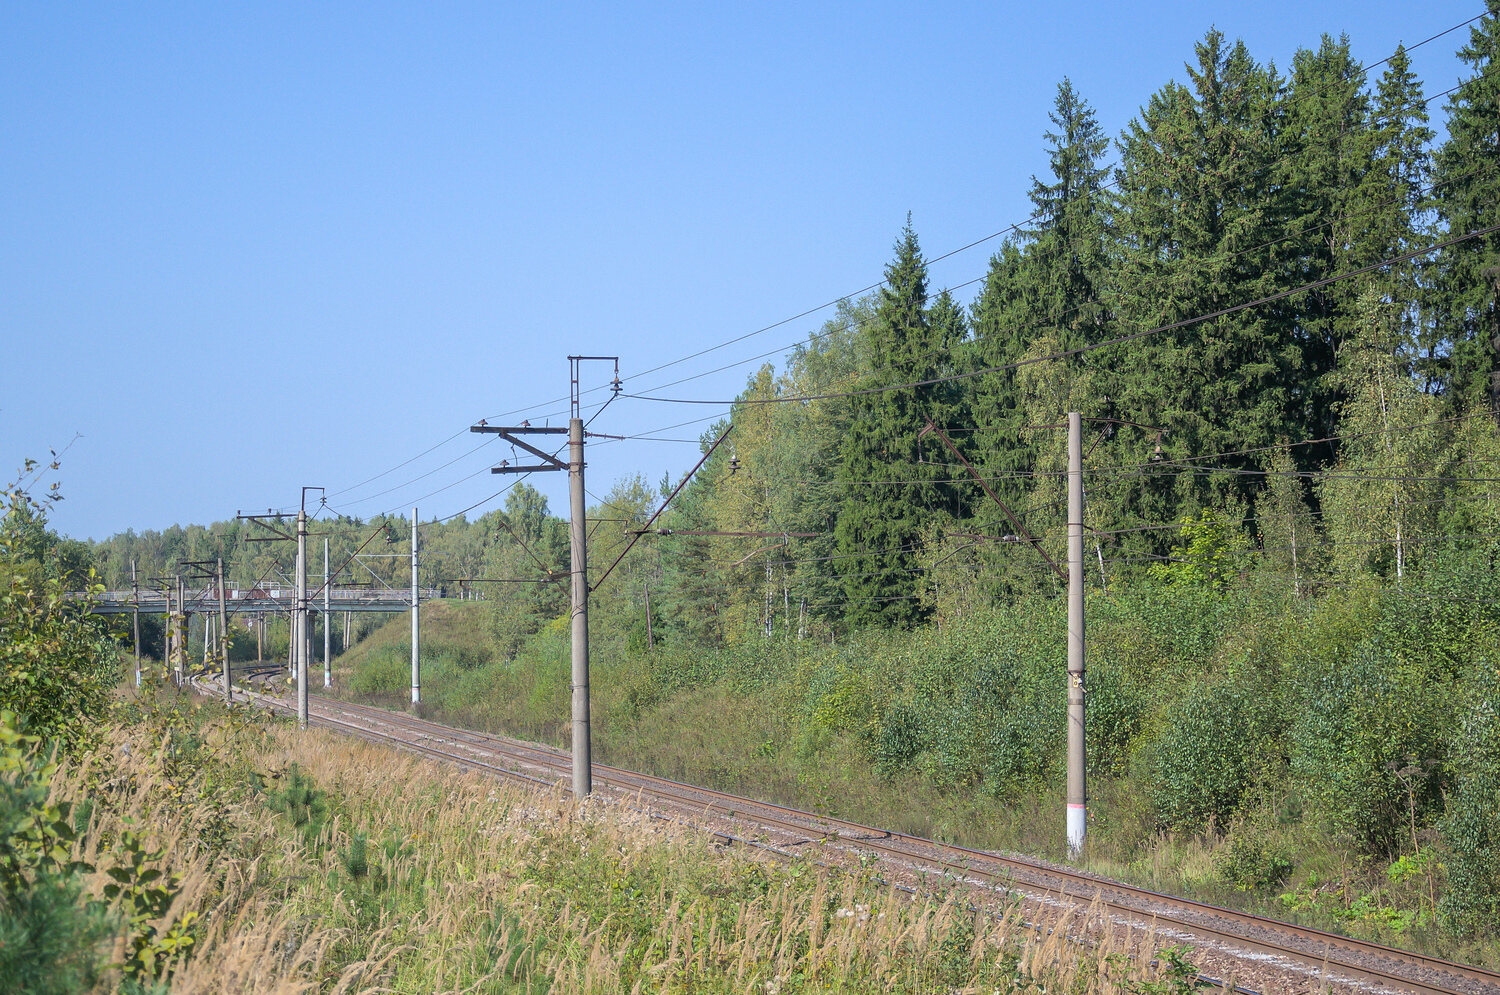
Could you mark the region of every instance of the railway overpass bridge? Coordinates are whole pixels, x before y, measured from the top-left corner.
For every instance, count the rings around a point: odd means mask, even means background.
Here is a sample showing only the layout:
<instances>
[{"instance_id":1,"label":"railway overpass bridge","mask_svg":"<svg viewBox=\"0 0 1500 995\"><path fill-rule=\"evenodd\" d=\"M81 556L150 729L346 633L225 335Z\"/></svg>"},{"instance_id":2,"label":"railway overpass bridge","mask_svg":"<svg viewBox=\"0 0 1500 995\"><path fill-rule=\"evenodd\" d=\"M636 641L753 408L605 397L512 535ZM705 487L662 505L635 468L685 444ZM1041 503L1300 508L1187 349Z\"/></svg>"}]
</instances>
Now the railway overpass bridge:
<instances>
[{"instance_id":1,"label":"railway overpass bridge","mask_svg":"<svg viewBox=\"0 0 1500 995\"><path fill-rule=\"evenodd\" d=\"M212 584L188 589L180 603L176 595L170 596L161 590L107 590L97 595L71 594L71 599L88 602L88 611L99 614L128 614L134 612L164 614L170 610L190 613L217 613L219 605L216 587ZM410 610L412 602L411 589L405 588L334 587L327 592L329 610L339 612L400 612ZM226 609L231 613L254 615L286 614L295 607L294 589L290 586L267 585L257 588L225 588ZM418 590L418 601L434 600L443 596L439 588L422 588ZM324 593L309 594L308 608L318 612L323 610Z\"/></svg>"}]
</instances>

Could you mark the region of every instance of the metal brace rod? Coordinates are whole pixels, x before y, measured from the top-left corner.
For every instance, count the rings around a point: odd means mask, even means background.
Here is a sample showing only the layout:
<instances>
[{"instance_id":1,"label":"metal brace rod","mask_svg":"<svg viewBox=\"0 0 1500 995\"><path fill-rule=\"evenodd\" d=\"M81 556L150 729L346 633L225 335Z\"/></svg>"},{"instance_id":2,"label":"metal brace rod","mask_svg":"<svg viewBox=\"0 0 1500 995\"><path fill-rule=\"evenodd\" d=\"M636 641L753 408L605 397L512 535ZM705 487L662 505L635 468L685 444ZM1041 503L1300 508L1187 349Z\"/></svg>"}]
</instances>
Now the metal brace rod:
<instances>
[{"instance_id":1,"label":"metal brace rod","mask_svg":"<svg viewBox=\"0 0 1500 995\"><path fill-rule=\"evenodd\" d=\"M963 465L988 496L997 504L1020 536L1029 542L1065 583L1068 579L1067 572L1056 563L1041 546L1038 540L1029 533L1006 503L999 498L942 430L929 418L926 425L918 434L918 440L930 433L936 434L952 453Z\"/></svg>"},{"instance_id":2,"label":"metal brace rod","mask_svg":"<svg viewBox=\"0 0 1500 995\"><path fill-rule=\"evenodd\" d=\"M645 531L649 531L651 526L664 511L670 503L707 461L718 447L731 433L733 429L732 423L704 454L695 466L683 478L677 486L666 498L647 522L641 532L634 534L629 542L616 558L589 590L596 590L623 559Z\"/></svg>"}]
</instances>

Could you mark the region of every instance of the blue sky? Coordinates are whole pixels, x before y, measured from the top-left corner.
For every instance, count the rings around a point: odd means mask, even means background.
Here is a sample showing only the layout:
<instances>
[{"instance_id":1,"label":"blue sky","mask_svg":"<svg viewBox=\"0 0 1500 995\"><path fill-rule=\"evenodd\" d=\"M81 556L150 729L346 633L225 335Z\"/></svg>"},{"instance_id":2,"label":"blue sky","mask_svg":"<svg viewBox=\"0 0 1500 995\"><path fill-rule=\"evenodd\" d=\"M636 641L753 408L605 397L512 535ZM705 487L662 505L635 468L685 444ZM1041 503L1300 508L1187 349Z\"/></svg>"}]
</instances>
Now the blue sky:
<instances>
[{"instance_id":1,"label":"blue sky","mask_svg":"<svg viewBox=\"0 0 1500 995\"><path fill-rule=\"evenodd\" d=\"M618 354L630 390L715 368L797 340L822 322L818 314L645 378L633 375L875 283L909 210L928 256L945 252L1026 218L1030 175L1046 170L1041 138L1058 80L1069 75L1112 136L1189 57L1211 24L1281 67L1324 32L1349 32L1357 59L1371 62L1482 12L1480 1L1222 3L602 5L7 4L0 11L0 459L2 472L68 444L54 525L71 536L95 537L296 504L301 485L327 486L332 507L362 516L419 503L424 520L478 503L505 482L478 471L509 454L466 433L363 487L353 486L502 411L565 419L569 354ZM680 474L697 459L694 444L639 441L593 448L588 489L599 496L626 475ZM592 427L604 433L639 434L712 411L619 399ZM1458 82L1465 28L1413 52L1429 94ZM934 286L963 283L983 273L993 242L934 266ZM684 384L688 397L732 397L756 363ZM532 477L565 513L562 474ZM706 423L662 433L691 439ZM609 379L596 365L584 386Z\"/></svg>"}]
</instances>

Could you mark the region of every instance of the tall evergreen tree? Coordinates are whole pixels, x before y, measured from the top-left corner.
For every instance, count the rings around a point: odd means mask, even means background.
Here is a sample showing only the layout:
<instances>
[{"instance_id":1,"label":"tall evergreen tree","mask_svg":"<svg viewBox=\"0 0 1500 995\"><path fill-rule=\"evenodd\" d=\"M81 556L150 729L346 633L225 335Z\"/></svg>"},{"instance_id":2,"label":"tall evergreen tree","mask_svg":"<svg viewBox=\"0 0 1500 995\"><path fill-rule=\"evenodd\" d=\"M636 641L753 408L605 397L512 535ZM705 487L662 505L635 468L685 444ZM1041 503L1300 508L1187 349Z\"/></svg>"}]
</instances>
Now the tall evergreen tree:
<instances>
[{"instance_id":1,"label":"tall evergreen tree","mask_svg":"<svg viewBox=\"0 0 1500 995\"><path fill-rule=\"evenodd\" d=\"M847 602L846 619L853 624L912 624L922 616L915 596L920 589L917 554L924 525L954 505L952 488L937 482L947 475L922 461L918 434L927 418L940 411L950 388L942 383L917 387L860 394L853 398L851 427L843 441L837 482L845 488L835 529L837 558L830 561ZM927 267L909 217L884 275L886 279L872 320L865 327L872 372L869 387L878 388L935 379L949 368L948 354L938 336L954 331L935 327L928 313Z\"/></svg>"},{"instance_id":2,"label":"tall evergreen tree","mask_svg":"<svg viewBox=\"0 0 1500 995\"><path fill-rule=\"evenodd\" d=\"M1153 96L1120 138L1118 225L1121 233L1120 304L1123 332L1168 324L1262 296L1285 285L1267 245L1280 233L1271 174L1276 151L1275 104L1281 83L1274 68L1257 65L1241 42L1228 47L1221 32L1212 31L1196 46L1197 63L1188 67L1191 86L1170 83ZM1318 417L1305 402L1303 386L1320 371L1307 368L1305 343L1285 313L1257 309L1163 333L1099 355L1098 364L1107 367L1118 412L1129 420L1164 428L1171 451L1205 453L1268 445L1281 436L1300 438ZM1176 475L1141 478L1131 499L1141 515L1159 520L1248 491L1245 477ZM1121 433L1114 455L1127 462L1144 461L1154 441L1150 435Z\"/></svg>"},{"instance_id":3,"label":"tall evergreen tree","mask_svg":"<svg viewBox=\"0 0 1500 995\"><path fill-rule=\"evenodd\" d=\"M946 287L934 299L928 311L927 320L930 327L930 337L936 351L938 362L925 364L926 371L934 377L951 375L957 368L958 358L968 339L969 327L965 308L957 301ZM969 417L965 400L965 385L961 381L934 385L928 391L930 415L939 426L954 424Z\"/></svg>"},{"instance_id":4,"label":"tall evergreen tree","mask_svg":"<svg viewBox=\"0 0 1500 995\"><path fill-rule=\"evenodd\" d=\"M1065 349L1101 339L1108 311L1104 303L1104 285L1109 267L1108 238L1108 198L1104 190L1109 170L1100 161L1109 143L1091 107L1075 90L1066 76L1060 84L1049 118L1056 130L1045 132L1052 175L1050 183L1033 177L1030 195L1038 220L1029 253L1039 286L1040 319L1054 330Z\"/></svg>"},{"instance_id":5,"label":"tall evergreen tree","mask_svg":"<svg viewBox=\"0 0 1500 995\"><path fill-rule=\"evenodd\" d=\"M1040 294L1032 259L1017 242L1008 239L991 259L984 285L970 308L973 338L967 343L965 365L970 369L1000 367L1020 361L1037 332ZM1028 437L1018 429L1024 422L1022 399L1016 369L1001 369L965 382L968 420L976 429L974 433L955 435L954 440L990 480L991 487L1009 504L1017 507L1025 497L1025 479L1017 475L1029 467L1032 456ZM1002 515L987 502L974 505L977 528L986 530Z\"/></svg>"},{"instance_id":6,"label":"tall evergreen tree","mask_svg":"<svg viewBox=\"0 0 1500 995\"><path fill-rule=\"evenodd\" d=\"M1353 261L1360 265L1409 252L1426 240L1423 231L1431 202L1427 189L1431 174L1430 142L1434 140L1421 84L1412 71L1404 45L1393 54L1377 86L1370 135L1369 167L1358 195L1358 210L1366 212L1362 239L1363 255ZM1397 307L1400 317L1399 358L1404 368L1430 387L1434 384L1436 349L1421 312L1420 262L1408 261L1378 273L1372 283Z\"/></svg>"},{"instance_id":7,"label":"tall evergreen tree","mask_svg":"<svg viewBox=\"0 0 1500 995\"><path fill-rule=\"evenodd\" d=\"M991 258L983 286L972 305L970 323L974 336L968 344L966 364L975 369L1004 366L1015 362L1022 356L1035 332L1036 317L1040 310L1036 283L1030 261L1017 241L1008 238ZM1008 425L1018 405L1014 371L1001 370L978 378L970 389L974 417L980 426Z\"/></svg>"},{"instance_id":8,"label":"tall evergreen tree","mask_svg":"<svg viewBox=\"0 0 1500 995\"><path fill-rule=\"evenodd\" d=\"M1459 50L1458 57L1474 68L1474 75L1452 96L1448 105L1448 137L1438 151L1434 161L1436 210L1451 237L1493 225L1500 215L1500 170L1500 75L1494 68L1500 60L1500 0L1487 0L1488 14L1471 28L1469 44ZM1456 399L1482 396L1493 406L1500 398L1500 235L1494 233L1448 247L1438 261L1437 297L1441 304L1434 309L1436 351L1446 352L1445 388Z\"/></svg>"},{"instance_id":9,"label":"tall evergreen tree","mask_svg":"<svg viewBox=\"0 0 1500 995\"><path fill-rule=\"evenodd\" d=\"M1275 117L1275 159L1260 194L1271 198L1267 211L1282 231L1268 230L1266 235L1282 235L1265 259L1248 261L1278 271L1282 285L1312 283L1340 273L1369 260L1368 211L1355 209L1370 159L1369 100L1362 87L1363 75L1352 56L1347 35L1336 40L1325 34L1318 48L1295 52L1285 95L1269 112ZM1303 294L1269 308L1280 334L1288 334L1300 353L1290 374L1302 384L1293 392L1304 415L1296 429L1322 437L1332 434L1336 390L1331 377L1340 343L1352 334L1358 323L1355 304L1360 289L1346 280Z\"/></svg>"},{"instance_id":10,"label":"tall evergreen tree","mask_svg":"<svg viewBox=\"0 0 1500 995\"><path fill-rule=\"evenodd\" d=\"M1030 192L1036 219L1023 244L1008 241L992 259L984 286L973 306L973 363L982 367L1006 365L1024 358L1040 340L1066 350L1104 338L1110 313L1105 301L1110 270L1109 198L1104 191L1109 170L1100 161L1109 144L1092 109L1066 78L1060 83L1049 118L1053 127L1044 133L1051 174L1045 181L1033 175ZM1024 473L1037 459L1032 434L1021 427L1027 420L1021 380L1013 370L1004 370L985 375L972 389L974 420L981 430L974 437L974 450L997 492L1011 505L1020 508L1025 488ZM999 510L987 503L977 506L981 527L1013 531Z\"/></svg>"}]
</instances>

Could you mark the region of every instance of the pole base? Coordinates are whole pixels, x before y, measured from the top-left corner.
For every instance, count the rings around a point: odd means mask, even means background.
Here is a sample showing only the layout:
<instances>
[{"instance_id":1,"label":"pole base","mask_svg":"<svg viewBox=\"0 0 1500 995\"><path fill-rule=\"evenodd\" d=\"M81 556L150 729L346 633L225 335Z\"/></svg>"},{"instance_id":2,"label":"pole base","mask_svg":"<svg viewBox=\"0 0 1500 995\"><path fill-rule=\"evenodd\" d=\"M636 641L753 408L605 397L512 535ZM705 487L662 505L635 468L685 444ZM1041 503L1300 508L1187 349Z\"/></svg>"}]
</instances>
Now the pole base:
<instances>
[{"instance_id":1,"label":"pole base","mask_svg":"<svg viewBox=\"0 0 1500 995\"><path fill-rule=\"evenodd\" d=\"M1069 803L1067 807L1066 822L1066 830L1068 857L1075 860L1081 853L1084 844L1086 833L1086 806L1081 804L1075 804Z\"/></svg>"}]
</instances>

